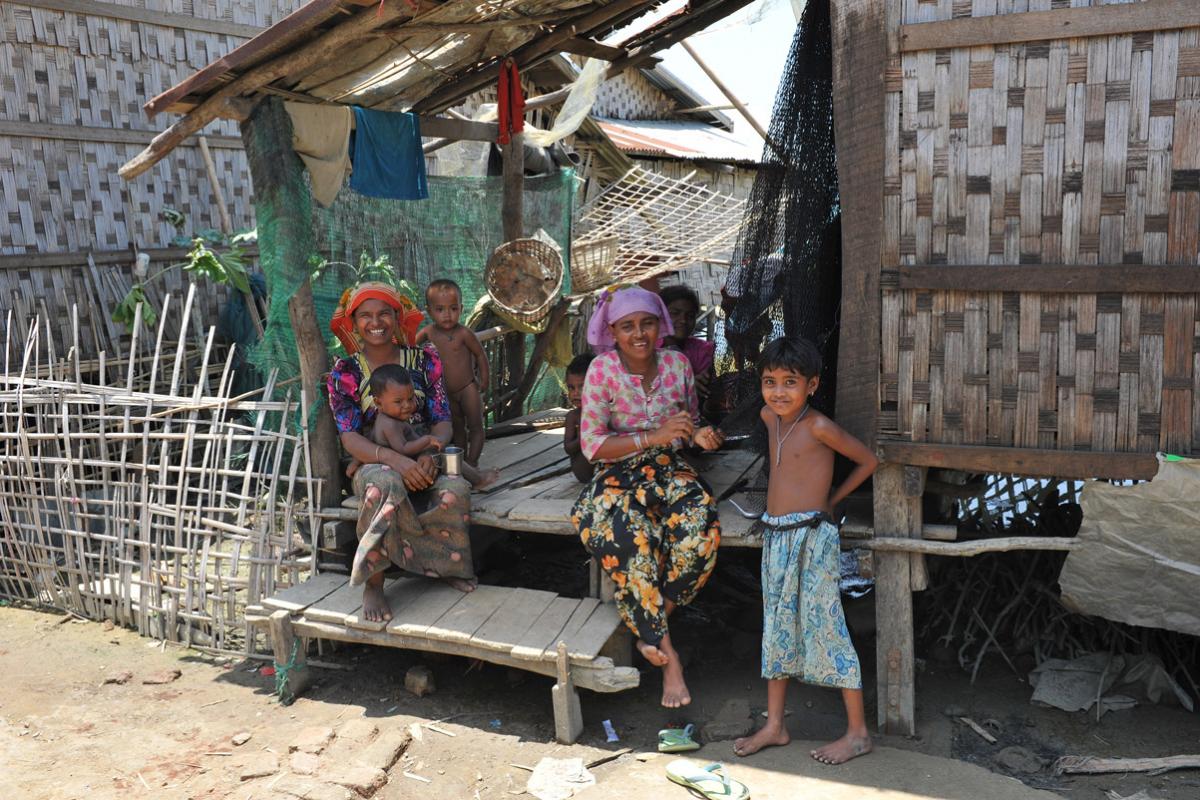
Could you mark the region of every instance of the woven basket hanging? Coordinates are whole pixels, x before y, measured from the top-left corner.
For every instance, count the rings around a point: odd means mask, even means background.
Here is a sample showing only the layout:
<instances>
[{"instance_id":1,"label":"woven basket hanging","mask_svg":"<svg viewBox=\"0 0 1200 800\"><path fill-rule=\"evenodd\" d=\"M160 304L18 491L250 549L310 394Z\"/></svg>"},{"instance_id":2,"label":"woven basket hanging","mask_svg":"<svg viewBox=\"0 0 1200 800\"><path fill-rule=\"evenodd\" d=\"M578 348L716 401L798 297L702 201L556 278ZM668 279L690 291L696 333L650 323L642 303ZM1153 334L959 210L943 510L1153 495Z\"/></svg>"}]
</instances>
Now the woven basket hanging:
<instances>
[{"instance_id":1,"label":"woven basket hanging","mask_svg":"<svg viewBox=\"0 0 1200 800\"><path fill-rule=\"evenodd\" d=\"M562 288L564 272L562 257L557 250L539 239L523 238L502 244L494 250L485 267L485 284L492 299L501 309L520 320L532 325L546 317Z\"/></svg>"},{"instance_id":2,"label":"woven basket hanging","mask_svg":"<svg viewBox=\"0 0 1200 800\"><path fill-rule=\"evenodd\" d=\"M570 266L571 280L571 290L573 294L584 294L605 287L613 282L613 270L616 260L620 236L613 235L589 241L578 242L572 245Z\"/></svg>"}]
</instances>

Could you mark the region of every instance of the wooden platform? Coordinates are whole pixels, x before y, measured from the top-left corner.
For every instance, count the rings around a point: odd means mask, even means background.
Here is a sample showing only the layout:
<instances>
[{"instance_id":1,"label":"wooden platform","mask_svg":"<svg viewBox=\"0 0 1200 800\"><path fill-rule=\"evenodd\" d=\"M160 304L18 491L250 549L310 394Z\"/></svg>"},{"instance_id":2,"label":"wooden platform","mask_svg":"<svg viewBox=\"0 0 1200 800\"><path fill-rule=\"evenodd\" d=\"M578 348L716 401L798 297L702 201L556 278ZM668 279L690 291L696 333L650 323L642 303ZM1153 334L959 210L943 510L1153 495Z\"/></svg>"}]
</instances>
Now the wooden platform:
<instances>
[{"instance_id":1,"label":"wooden platform","mask_svg":"<svg viewBox=\"0 0 1200 800\"><path fill-rule=\"evenodd\" d=\"M562 445L563 429L558 427L487 440L480 463L481 469L500 468L502 475L500 481L485 491L472 493L472 523L504 529L575 536L576 531L570 520L570 510L583 487L569 471L569 463ZM697 455L690 458L718 498L723 498L738 482L755 474L758 469L758 456L746 450L725 450ZM762 546L759 537L746 537L754 520L745 519L726 499L718 505L722 527L722 546Z\"/></svg>"},{"instance_id":2,"label":"wooden platform","mask_svg":"<svg viewBox=\"0 0 1200 800\"><path fill-rule=\"evenodd\" d=\"M246 610L247 624L271 624L276 660L289 657L294 645L279 639L293 636L365 643L469 657L559 678L559 694L574 697L574 686L602 692L614 692L636 687L640 681L637 669L617 665L606 653L625 653L628 635L613 606L593 598L569 598L539 590L481 585L471 593L461 592L440 581L421 577L404 577L388 581L385 591L395 616L389 623L369 622L361 616L362 587L351 587L346 576L326 573L285 590ZM556 699L556 725L561 737L572 738L573 722L560 713ZM286 634L281 631L283 621L288 622Z\"/></svg>"}]
</instances>

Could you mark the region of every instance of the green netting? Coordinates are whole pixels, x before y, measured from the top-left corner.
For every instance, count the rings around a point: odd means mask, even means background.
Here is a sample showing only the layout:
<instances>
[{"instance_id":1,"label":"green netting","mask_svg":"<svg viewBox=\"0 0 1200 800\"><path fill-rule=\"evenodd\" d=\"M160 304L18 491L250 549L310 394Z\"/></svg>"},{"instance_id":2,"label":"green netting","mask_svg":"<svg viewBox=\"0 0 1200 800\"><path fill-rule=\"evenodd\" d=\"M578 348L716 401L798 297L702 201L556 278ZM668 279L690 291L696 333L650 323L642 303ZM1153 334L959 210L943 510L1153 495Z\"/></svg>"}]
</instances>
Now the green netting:
<instances>
[{"instance_id":1,"label":"green netting","mask_svg":"<svg viewBox=\"0 0 1200 800\"><path fill-rule=\"evenodd\" d=\"M326 262L311 285L319 328L325 332L342 291L362 278L377 279L361 266L366 262L388 269L413 287L419 305L423 306L423 288L434 278L452 278L463 288L465 316L485 292L484 266L493 249L504 241L501 219L502 178L469 178L429 177L429 199L422 201L402 201L367 198L344 187L332 207L322 208L312 203L311 263ZM302 272L289 264L284 276L282 259L262 259L271 297L266 336L251 358L262 372L277 368L281 380L299 374L296 348L286 304L299 287L294 275ZM544 230L560 245L565 261L569 252L571 212L576 184L573 171L566 168L555 174L525 179L524 218L526 231ZM550 369L528 398L528 411L555 406L561 401L561 376ZM270 214L274 209L257 208L261 231L264 211ZM564 292L569 291L569 272L564 277ZM532 337L527 337L526 354L532 350Z\"/></svg>"}]
</instances>

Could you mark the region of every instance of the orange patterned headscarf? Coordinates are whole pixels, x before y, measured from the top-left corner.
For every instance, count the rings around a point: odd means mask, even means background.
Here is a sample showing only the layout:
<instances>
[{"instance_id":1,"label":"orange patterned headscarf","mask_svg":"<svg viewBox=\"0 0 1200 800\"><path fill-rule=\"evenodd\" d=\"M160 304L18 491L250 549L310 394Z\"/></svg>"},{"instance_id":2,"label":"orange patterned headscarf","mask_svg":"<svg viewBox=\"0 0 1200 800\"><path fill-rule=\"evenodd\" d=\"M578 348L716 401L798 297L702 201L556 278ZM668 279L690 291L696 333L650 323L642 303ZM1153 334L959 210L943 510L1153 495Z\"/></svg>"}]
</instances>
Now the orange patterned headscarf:
<instances>
[{"instance_id":1,"label":"orange patterned headscarf","mask_svg":"<svg viewBox=\"0 0 1200 800\"><path fill-rule=\"evenodd\" d=\"M397 326L396 343L402 346L412 346L424 315L411 300L392 287L380 282L365 282L344 292L332 317L330 327L350 355L360 350L361 344L354 328L353 314L363 302L373 299L380 300L388 304L397 312Z\"/></svg>"}]
</instances>

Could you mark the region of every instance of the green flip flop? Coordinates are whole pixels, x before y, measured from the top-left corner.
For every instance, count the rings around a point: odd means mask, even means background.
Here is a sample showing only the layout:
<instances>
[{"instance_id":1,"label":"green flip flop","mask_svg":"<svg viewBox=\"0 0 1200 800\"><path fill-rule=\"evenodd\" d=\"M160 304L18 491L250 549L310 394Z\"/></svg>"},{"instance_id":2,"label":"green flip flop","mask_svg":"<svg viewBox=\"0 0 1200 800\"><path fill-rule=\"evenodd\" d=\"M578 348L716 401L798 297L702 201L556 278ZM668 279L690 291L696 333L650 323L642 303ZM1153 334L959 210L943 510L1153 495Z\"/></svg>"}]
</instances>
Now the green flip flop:
<instances>
[{"instance_id":1,"label":"green flip flop","mask_svg":"<svg viewBox=\"0 0 1200 800\"><path fill-rule=\"evenodd\" d=\"M688 724L684 729L664 729L659 731L658 751L664 753L676 753L696 750L700 748L700 744L693 739L694 725Z\"/></svg>"},{"instance_id":2,"label":"green flip flop","mask_svg":"<svg viewBox=\"0 0 1200 800\"><path fill-rule=\"evenodd\" d=\"M702 767L681 758L672 762L666 766L667 779L688 789L706 800L749 800L750 795L749 789L739 781L724 775L722 764L714 763Z\"/></svg>"}]
</instances>

